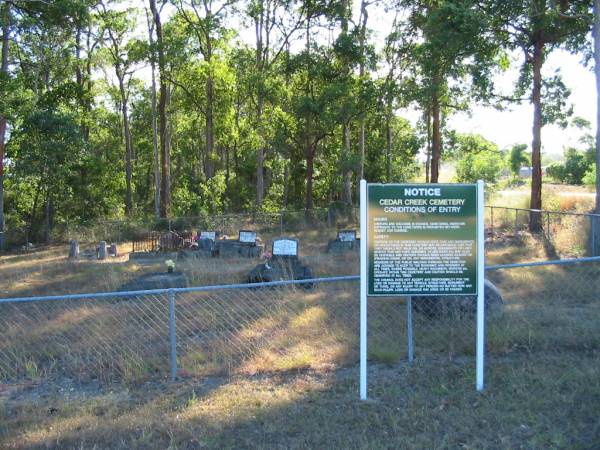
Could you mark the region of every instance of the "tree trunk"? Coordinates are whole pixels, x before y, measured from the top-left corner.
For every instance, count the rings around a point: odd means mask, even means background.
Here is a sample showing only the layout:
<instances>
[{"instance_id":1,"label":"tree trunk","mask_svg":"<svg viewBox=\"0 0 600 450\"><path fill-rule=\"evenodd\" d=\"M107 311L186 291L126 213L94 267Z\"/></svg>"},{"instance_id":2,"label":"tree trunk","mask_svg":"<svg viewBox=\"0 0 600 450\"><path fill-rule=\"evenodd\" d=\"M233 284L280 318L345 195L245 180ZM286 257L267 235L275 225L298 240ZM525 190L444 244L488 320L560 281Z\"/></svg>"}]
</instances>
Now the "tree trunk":
<instances>
[{"instance_id":1,"label":"tree trunk","mask_svg":"<svg viewBox=\"0 0 600 450\"><path fill-rule=\"evenodd\" d=\"M209 74L206 83L206 94L207 98L206 111L206 127L205 131L206 135L207 163L207 169L206 171L207 179L213 178L215 174L215 170L216 158L214 152L214 126L213 122L214 98L214 91L213 82L210 65L210 59L206 61L209 65Z\"/></svg>"},{"instance_id":2,"label":"tree trunk","mask_svg":"<svg viewBox=\"0 0 600 450\"><path fill-rule=\"evenodd\" d=\"M425 174L425 182L429 184L430 176L430 172L431 150L431 110L428 105L426 115L426 128L427 138L426 151Z\"/></svg>"},{"instance_id":3,"label":"tree trunk","mask_svg":"<svg viewBox=\"0 0 600 450\"><path fill-rule=\"evenodd\" d=\"M128 101L125 89L123 75L119 76L119 86L121 98L121 105L123 120L123 127L125 146L125 161L126 183L126 188L125 211L127 216L131 216L133 211L132 200L132 157L133 153L132 146L132 141L128 113Z\"/></svg>"},{"instance_id":4,"label":"tree trunk","mask_svg":"<svg viewBox=\"0 0 600 450\"><path fill-rule=\"evenodd\" d=\"M387 183L391 183L391 177L392 155L392 133L391 116L389 112L386 123L386 179Z\"/></svg>"},{"instance_id":5,"label":"tree trunk","mask_svg":"<svg viewBox=\"0 0 600 450\"><path fill-rule=\"evenodd\" d=\"M349 166L345 168L343 175L344 177L343 195L342 198L344 203L351 205L352 203L352 171ZM343 126L343 132L344 152L347 157L350 158L351 152L351 146L350 125L347 121Z\"/></svg>"},{"instance_id":6,"label":"tree trunk","mask_svg":"<svg viewBox=\"0 0 600 450\"><path fill-rule=\"evenodd\" d=\"M167 126L166 107L167 97L166 74L166 63L163 44L162 26L160 16L156 7L156 0L149 0L150 7L155 25L156 37L156 41L158 49L159 71L159 101L158 110L159 118L161 170L160 191L160 216L164 218L168 217L170 210L171 197L170 188L170 160L169 149L167 145Z\"/></svg>"},{"instance_id":7,"label":"tree trunk","mask_svg":"<svg viewBox=\"0 0 600 450\"><path fill-rule=\"evenodd\" d=\"M539 37L534 45L533 62L533 78L532 101L534 108L532 151L532 171L531 190L530 209L540 210L542 207L542 200L541 196L542 192L541 153L541 135L542 121L541 100L542 78L541 72L543 61L543 56L544 46ZM541 213L533 211L530 215L529 230L532 232L540 232L542 229Z\"/></svg>"},{"instance_id":8,"label":"tree trunk","mask_svg":"<svg viewBox=\"0 0 600 450\"><path fill-rule=\"evenodd\" d=\"M153 139L154 192L154 210L156 219L160 217L160 175L158 139L157 99L156 76L156 64L153 53L151 60L151 107ZM154 31L153 21L149 19L147 14L148 22L149 43L153 49L155 44L153 35Z\"/></svg>"},{"instance_id":9,"label":"tree trunk","mask_svg":"<svg viewBox=\"0 0 600 450\"><path fill-rule=\"evenodd\" d=\"M6 138L7 118L4 114L0 114L0 250L3 250L5 245L4 228L5 221L4 216L4 187L3 183L4 179L5 136ZM8 72L8 55L10 38L10 7L11 3L5 1L3 9L2 51L1 56L0 75L7 76Z\"/></svg>"},{"instance_id":10,"label":"tree trunk","mask_svg":"<svg viewBox=\"0 0 600 450\"><path fill-rule=\"evenodd\" d=\"M171 197L172 177L171 172L172 168L171 161L172 130L172 122L170 119L170 108L172 96L174 90L174 86L172 89L167 86L166 93L165 109L166 111L166 123L164 139L165 141L165 155L166 161L167 171L165 175L168 192L168 200L169 206L171 203Z\"/></svg>"},{"instance_id":11,"label":"tree trunk","mask_svg":"<svg viewBox=\"0 0 600 450\"><path fill-rule=\"evenodd\" d=\"M85 90L86 94L84 110L86 114L86 119L90 117L92 109L91 93L92 89L92 59L93 47L91 43L92 32L91 28L88 24L86 35L86 66L85 75L82 86ZM90 129L87 120L83 127L83 136L84 142L89 143L90 133Z\"/></svg>"},{"instance_id":12,"label":"tree trunk","mask_svg":"<svg viewBox=\"0 0 600 450\"><path fill-rule=\"evenodd\" d=\"M440 121L440 106L438 93L436 92L432 98L432 138L430 170L431 176L429 182L434 183L438 183L439 177L439 169L441 153L441 144Z\"/></svg>"},{"instance_id":13,"label":"tree trunk","mask_svg":"<svg viewBox=\"0 0 600 450\"><path fill-rule=\"evenodd\" d=\"M257 151L256 185L256 196L257 208L261 208L264 198L264 153L262 136L261 136L261 141L258 146ZM261 122L264 103L263 95L259 91L257 105L257 121L259 129L263 129Z\"/></svg>"},{"instance_id":14,"label":"tree trunk","mask_svg":"<svg viewBox=\"0 0 600 450\"><path fill-rule=\"evenodd\" d=\"M284 172L284 176L283 197L283 209L286 209L288 205L289 191L289 166L290 162L288 160L285 164Z\"/></svg>"},{"instance_id":15,"label":"tree trunk","mask_svg":"<svg viewBox=\"0 0 600 450\"><path fill-rule=\"evenodd\" d=\"M45 218L44 239L46 244L51 244L52 218L52 204L50 192L49 191L46 193L45 212Z\"/></svg>"},{"instance_id":16,"label":"tree trunk","mask_svg":"<svg viewBox=\"0 0 600 450\"><path fill-rule=\"evenodd\" d=\"M593 33L594 45L593 52L597 99L595 148L596 180L596 194L595 213L600 215L600 0L594 0L594 14ZM593 246L591 254L594 256L600 255L600 220L594 217L593 226Z\"/></svg>"},{"instance_id":17,"label":"tree trunk","mask_svg":"<svg viewBox=\"0 0 600 450\"><path fill-rule=\"evenodd\" d=\"M307 218L312 217L313 201L313 188L314 166L314 161L316 145L314 144L307 143L306 164L306 202L305 206Z\"/></svg>"},{"instance_id":18,"label":"tree trunk","mask_svg":"<svg viewBox=\"0 0 600 450\"><path fill-rule=\"evenodd\" d=\"M361 0L361 15L360 44L360 56L359 73L361 81L365 74L365 53L366 31L367 20L368 20L367 4L366 0ZM361 180L365 178L364 170L365 166L365 130L366 126L365 124L366 120L364 111L362 111L360 119L360 135L359 142L360 164L360 178Z\"/></svg>"},{"instance_id":19,"label":"tree trunk","mask_svg":"<svg viewBox=\"0 0 600 450\"><path fill-rule=\"evenodd\" d=\"M27 228L26 240L25 241L26 243L30 241L34 223L35 219L35 216L40 195L42 191L42 181L40 180L37 185L36 191L34 198L33 205L31 211Z\"/></svg>"},{"instance_id":20,"label":"tree trunk","mask_svg":"<svg viewBox=\"0 0 600 450\"><path fill-rule=\"evenodd\" d=\"M256 198L257 208L260 209L264 199L264 150L263 146L264 138L264 128L262 124L262 116L264 108L264 91L263 87L265 62L266 64L263 48L263 31L265 28L265 21L264 2L261 2L260 9L260 13L255 19L255 32L256 44L255 61L258 74L257 87L257 100L256 117L260 141L257 150L257 155L256 159L257 163L256 172ZM268 30L268 23L266 25Z\"/></svg>"}]
</instances>

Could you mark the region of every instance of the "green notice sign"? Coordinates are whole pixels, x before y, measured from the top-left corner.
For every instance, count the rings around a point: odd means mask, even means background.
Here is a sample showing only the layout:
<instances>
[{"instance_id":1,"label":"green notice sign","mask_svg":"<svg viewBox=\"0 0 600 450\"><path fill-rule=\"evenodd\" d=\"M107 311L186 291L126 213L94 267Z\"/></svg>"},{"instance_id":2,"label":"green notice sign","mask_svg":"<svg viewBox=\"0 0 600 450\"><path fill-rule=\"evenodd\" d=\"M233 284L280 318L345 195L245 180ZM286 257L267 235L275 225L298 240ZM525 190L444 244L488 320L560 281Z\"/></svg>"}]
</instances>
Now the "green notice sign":
<instances>
[{"instance_id":1,"label":"green notice sign","mask_svg":"<svg viewBox=\"0 0 600 450\"><path fill-rule=\"evenodd\" d=\"M368 280L368 296L401 295L473 295L477 293L477 185L441 184L367 184L368 206L367 210Z\"/></svg>"}]
</instances>

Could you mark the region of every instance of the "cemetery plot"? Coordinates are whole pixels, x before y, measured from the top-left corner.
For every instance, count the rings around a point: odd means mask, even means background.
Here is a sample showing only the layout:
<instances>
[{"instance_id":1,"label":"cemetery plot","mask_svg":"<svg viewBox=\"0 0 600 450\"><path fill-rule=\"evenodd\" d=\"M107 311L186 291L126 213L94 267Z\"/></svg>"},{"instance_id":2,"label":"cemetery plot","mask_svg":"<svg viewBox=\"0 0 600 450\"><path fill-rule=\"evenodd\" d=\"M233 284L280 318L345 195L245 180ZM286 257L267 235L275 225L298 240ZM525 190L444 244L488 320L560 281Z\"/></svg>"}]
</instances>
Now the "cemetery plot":
<instances>
[{"instance_id":1,"label":"cemetery plot","mask_svg":"<svg viewBox=\"0 0 600 450\"><path fill-rule=\"evenodd\" d=\"M342 253L353 250L359 250L360 246L360 242L356 236L356 230L341 230L335 239L329 241L327 248L327 253Z\"/></svg>"},{"instance_id":2,"label":"cemetery plot","mask_svg":"<svg viewBox=\"0 0 600 450\"><path fill-rule=\"evenodd\" d=\"M291 238L280 238L273 241L272 252L272 256L267 262L258 265L250 271L248 278L248 282L253 283L267 282L285 280L300 280L311 279L314 277L312 269L300 261L298 257L298 240ZM307 284L303 287L312 287L312 285Z\"/></svg>"},{"instance_id":3,"label":"cemetery plot","mask_svg":"<svg viewBox=\"0 0 600 450\"><path fill-rule=\"evenodd\" d=\"M202 231L198 234L194 234L190 245L179 251L178 258L184 258L182 259L193 257L197 258L200 257L211 257L215 256L216 248L216 240L219 233L215 231Z\"/></svg>"},{"instance_id":4,"label":"cemetery plot","mask_svg":"<svg viewBox=\"0 0 600 450\"><path fill-rule=\"evenodd\" d=\"M264 251L264 245L261 244L256 232L247 230L240 230L239 233L238 239L224 239L218 240L215 244L215 250L214 255L224 257L239 257L256 258L261 257Z\"/></svg>"}]
</instances>

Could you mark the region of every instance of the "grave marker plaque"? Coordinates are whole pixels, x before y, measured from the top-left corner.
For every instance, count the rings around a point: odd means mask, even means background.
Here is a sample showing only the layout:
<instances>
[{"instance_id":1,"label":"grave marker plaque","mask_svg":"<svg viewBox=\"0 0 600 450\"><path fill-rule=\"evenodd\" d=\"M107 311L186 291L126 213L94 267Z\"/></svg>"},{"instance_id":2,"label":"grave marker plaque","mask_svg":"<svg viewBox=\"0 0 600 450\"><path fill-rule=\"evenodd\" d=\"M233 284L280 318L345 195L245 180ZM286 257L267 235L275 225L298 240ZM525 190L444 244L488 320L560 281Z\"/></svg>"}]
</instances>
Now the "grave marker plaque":
<instances>
[{"instance_id":1,"label":"grave marker plaque","mask_svg":"<svg viewBox=\"0 0 600 450\"><path fill-rule=\"evenodd\" d=\"M216 241L216 232L214 231L202 231L201 230L199 239L209 239L213 241Z\"/></svg>"},{"instance_id":2,"label":"grave marker plaque","mask_svg":"<svg viewBox=\"0 0 600 450\"><path fill-rule=\"evenodd\" d=\"M272 253L273 256L298 256L298 242L296 239L283 238L274 240L273 244Z\"/></svg>"},{"instance_id":3,"label":"grave marker plaque","mask_svg":"<svg viewBox=\"0 0 600 450\"><path fill-rule=\"evenodd\" d=\"M257 235L256 231L240 230L239 233L239 242L244 243L256 243Z\"/></svg>"},{"instance_id":4,"label":"grave marker plaque","mask_svg":"<svg viewBox=\"0 0 600 450\"><path fill-rule=\"evenodd\" d=\"M338 232L338 237L339 241L344 242L352 242L356 241L356 231L354 230L342 230Z\"/></svg>"}]
</instances>

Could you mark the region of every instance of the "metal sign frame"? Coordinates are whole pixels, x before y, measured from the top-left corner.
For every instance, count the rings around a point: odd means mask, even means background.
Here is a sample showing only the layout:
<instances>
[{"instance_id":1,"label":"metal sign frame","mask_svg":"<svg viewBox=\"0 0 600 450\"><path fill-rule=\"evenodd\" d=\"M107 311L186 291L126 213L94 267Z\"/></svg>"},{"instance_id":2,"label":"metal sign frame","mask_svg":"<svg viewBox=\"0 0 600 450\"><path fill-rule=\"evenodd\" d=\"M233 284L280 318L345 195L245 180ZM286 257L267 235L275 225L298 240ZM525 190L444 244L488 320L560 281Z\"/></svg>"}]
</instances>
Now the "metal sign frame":
<instances>
[{"instance_id":1,"label":"metal sign frame","mask_svg":"<svg viewBox=\"0 0 600 450\"><path fill-rule=\"evenodd\" d=\"M360 187L360 278L360 375L359 392L361 400L367 400L367 312L369 268L368 239L368 185L366 180L360 180ZM478 181L476 185L477 189L476 224L477 229L476 246L476 259L477 309L476 320L477 324L476 339L476 390L481 391L484 387L484 317L485 313L484 296L484 281L485 277L484 270L485 265L484 244L484 181ZM409 310L409 361L412 361L412 345L411 320L412 306ZM409 307L412 297L407 296ZM424 187L435 186L437 185L422 185ZM444 295L457 295L450 293Z\"/></svg>"}]
</instances>

